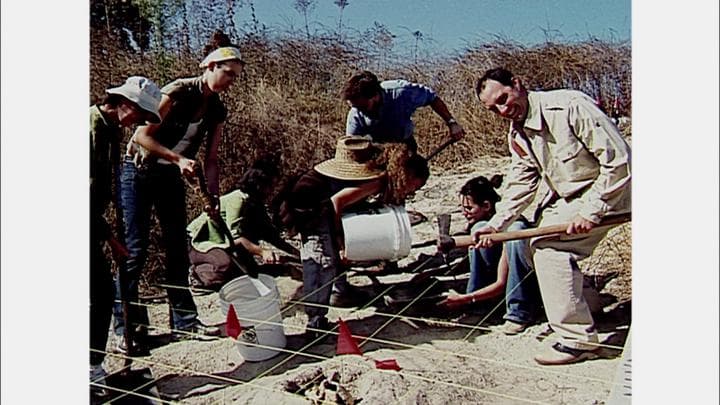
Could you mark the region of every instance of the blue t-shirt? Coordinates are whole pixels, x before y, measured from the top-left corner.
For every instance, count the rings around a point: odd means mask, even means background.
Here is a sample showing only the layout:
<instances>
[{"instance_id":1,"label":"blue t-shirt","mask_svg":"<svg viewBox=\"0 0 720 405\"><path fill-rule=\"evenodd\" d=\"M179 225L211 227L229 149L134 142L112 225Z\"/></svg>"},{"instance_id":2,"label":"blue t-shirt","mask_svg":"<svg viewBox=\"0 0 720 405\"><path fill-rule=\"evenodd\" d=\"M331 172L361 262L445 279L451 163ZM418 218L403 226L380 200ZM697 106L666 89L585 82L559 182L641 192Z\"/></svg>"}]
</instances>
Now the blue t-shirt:
<instances>
[{"instance_id":1,"label":"blue t-shirt","mask_svg":"<svg viewBox=\"0 0 720 405\"><path fill-rule=\"evenodd\" d=\"M405 80L391 80L381 82L382 92L382 104L377 118L372 118L353 107L348 113L346 124L346 134L353 135L369 135L376 142L403 142L414 141L413 135L414 127L411 117L417 108L431 104L437 96L433 90L423 85L409 82Z\"/></svg>"}]
</instances>

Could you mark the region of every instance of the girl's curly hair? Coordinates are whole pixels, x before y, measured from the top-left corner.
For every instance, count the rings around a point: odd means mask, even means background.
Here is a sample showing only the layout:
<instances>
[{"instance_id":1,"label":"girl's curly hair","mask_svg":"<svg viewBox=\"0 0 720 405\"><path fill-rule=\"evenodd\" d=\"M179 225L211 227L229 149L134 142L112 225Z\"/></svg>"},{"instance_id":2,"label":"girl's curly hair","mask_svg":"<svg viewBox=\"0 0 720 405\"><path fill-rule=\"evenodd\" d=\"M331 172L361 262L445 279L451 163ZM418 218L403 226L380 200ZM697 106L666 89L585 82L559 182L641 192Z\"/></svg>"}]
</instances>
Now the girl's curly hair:
<instances>
[{"instance_id":1,"label":"girl's curly hair","mask_svg":"<svg viewBox=\"0 0 720 405\"><path fill-rule=\"evenodd\" d=\"M400 205L404 203L406 199L412 196L416 190L415 185L413 185L412 180L420 180L424 183L430 174L427 160L414 152L404 143L388 143L386 144L375 144L381 149L381 153L371 162L371 166L381 168L386 171L387 175L386 189L384 193L384 202L388 204Z\"/></svg>"}]
</instances>

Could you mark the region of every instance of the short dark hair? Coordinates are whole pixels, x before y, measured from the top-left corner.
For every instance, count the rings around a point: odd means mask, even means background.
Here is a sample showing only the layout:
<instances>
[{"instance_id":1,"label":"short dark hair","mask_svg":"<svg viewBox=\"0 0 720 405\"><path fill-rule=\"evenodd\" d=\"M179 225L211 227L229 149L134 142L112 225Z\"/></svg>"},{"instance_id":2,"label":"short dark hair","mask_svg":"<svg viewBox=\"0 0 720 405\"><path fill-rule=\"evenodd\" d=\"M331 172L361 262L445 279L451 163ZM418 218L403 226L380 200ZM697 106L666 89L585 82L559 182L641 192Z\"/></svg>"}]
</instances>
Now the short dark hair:
<instances>
[{"instance_id":1,"label":"short dark hair","mask_svg":"<svg viewBox=\"0 0 720 405\"><path fill-rule=\"evenodd\" d=\"M427 159L417 154L412 154L408 159L406 163L406 169L411 173L413 177L427 181L430 175L429 165Z\"/></svg>"},{"instance_id":2,"label":"short dark hair","mask_svg":"<svg viewBox=\"0 0 720 405\"><path fill-rule=\"evenodd\" d=\"M256 160L249 169L245 171L239 181L238 186L243 192L260 198L264 198L263 191L267 189L279 175L278 163L278 157L269 155Z\"/></svg>"},{"instance_id":3,"label":"short dark hair","mask_svg":"<svg viewBox=\"0 0 720 405\"><path fill-rule=\"evenodd\" d=\"M495 190L502 184L503 179L503 175L496 174L489 180L483 176L478 176L467 181L461 188L459 194L462 196L470 196L476 204L480 204L484 201L489 201L494 206L500 199L500 197Z\"/></svg>"},{"instance_id":4,"label":"short dark hair","mask_svg":"<svg viewBox=\"0 0 720 405\"><path fill-rule=\"evenodd\" d=\"M494 80L506 86L512 86L513 84L512 79L513 81L514 76L512 72L502 67L499 67L488 70L478 79L476 83L475 90L476 96L480 97L479 96L486 81L489 80Z\"/></svg>"},{"instance_id":5,"label":"short dark hair","mask_svg":"<svg viewBox=\"0 0 720 405\"><path fill-rule=\"evenodd\" d=\"M109 105L113 107L117 107L124 101L126 101L135 104L121 95L119 94L114 93L110 94L105 94L100 104Z\"/></svg>"},{"instance_id":6,"label":"short dark hair","mask_svg":"<svg viewBox=\"0 0 720 405\"><path fill-rule=\"evenodd\" d=\"M373 97L382 90L380 83L376 75L369 71L363 71L353 75L345 84L342 90L341 96L343 100L352 100L360 98L368 99Z\"/></svg>"}]
</instances>

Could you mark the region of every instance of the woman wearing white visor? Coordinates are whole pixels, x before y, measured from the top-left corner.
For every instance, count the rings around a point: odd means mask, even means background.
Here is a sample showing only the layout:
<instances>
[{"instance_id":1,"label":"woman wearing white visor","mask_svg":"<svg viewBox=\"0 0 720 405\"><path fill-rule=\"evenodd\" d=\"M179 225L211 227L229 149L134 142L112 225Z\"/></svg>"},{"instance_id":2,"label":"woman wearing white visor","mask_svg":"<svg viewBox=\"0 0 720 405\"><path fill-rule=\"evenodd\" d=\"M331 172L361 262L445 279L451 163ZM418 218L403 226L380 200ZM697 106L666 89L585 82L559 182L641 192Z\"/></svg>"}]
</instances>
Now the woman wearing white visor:
<instances>
[{"instance_id":1,"label":"woman wearing white visor","mask_svg":"<svg viewBox=\"0 0 720 405\"><path fill-rule=\"evenodd\" d=\"M187 274L189 263L185 235L186 221L184 176L193 176L197 165L195 157L203 142L205 146L203 168L207 178L209 192L216 197L219 193L218 164L217 155L227 111L218 94L229 89L242 72L244 64L239 49L231 44L229 38L221 32L216 32L205 50L206 56L199 66L205 69L200 76L178 79L163 87L159 110L163 118L161 123L139 127L128 144L122 175L122 205L126 230L126 245L129 253L126 269L127 298L131 304L137 303L139 278L147 258L151 211L153 205L161 227L166 269L165 280L172 313L172 331L175 338L190 338L205 335L219 335L220 329L203 325L197 318L197 309L188 287ZM142 348L148 325L147 312L140 307L131 305L131 322L134 328L133 339ZM115 310L115 333L122 337L124 325L120 303L116 300ZM116 348L121 352L127 351L127 343L121 338ZM218 209L216 199L213 207L206 207L209 211Z\"/></svg>"}]
</instances>

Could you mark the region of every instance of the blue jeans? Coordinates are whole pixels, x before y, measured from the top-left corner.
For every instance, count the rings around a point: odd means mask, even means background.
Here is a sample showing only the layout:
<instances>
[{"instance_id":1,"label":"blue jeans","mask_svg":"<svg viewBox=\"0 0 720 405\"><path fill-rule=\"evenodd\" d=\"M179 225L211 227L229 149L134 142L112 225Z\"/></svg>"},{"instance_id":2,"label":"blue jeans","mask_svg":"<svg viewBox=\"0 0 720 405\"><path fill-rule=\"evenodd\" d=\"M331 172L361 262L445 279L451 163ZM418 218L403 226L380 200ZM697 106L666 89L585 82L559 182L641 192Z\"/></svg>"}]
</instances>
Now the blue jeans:
<instances>
[{"instance_id":1,"label":"blue jeans","mask_svg":"<svg viewBox=\"0 0 720 405\"><path fill-rule=\"evenodd\" d=\"M132 161L125 159L121 177L121 203L124 217L126 244L129 253L123 273L124 289L116 278L116 302L114 306L114 330L117 335L123 334L124 322L122 314L122 304L118 301L124 292L131 305L131 318L136 325L145 325L149 324L146 308L135 305L138 301L138 283L147 258L151 212L153 205L160 224L162 233L162 241L165 252L166 266L165 283L179 288L167 287L167 292L172 314L172 328L181 330L191 328L197 321L197 309L188 287L188 274L189 264L186 235L185 189L178 166L156 164L148 168L138 169Z\"/></svg>"},{"instance_id":2,"label":"blue jeans","mask_svg":"<svg viewBox=\"0 0 720 405\"><path fill-rule=\"evenodd\" d=\"M529 259L528 250L528 240L514 240L486 249L469 249L470 267L470 275L466 292L470 293L493 283L497 278L497 270L503 247L506 251L509 269L505 295L506 307L505 319L520 323L531 323L534 319L541 306L541 301L537 279ZM524 221L516 221L507 230L512 231L525 229L529 226ZM485 221L481 221L472 226L472 233L488 223Z\"/></svg>"},{"instance_id":3,"label":"blue jeans","mask_svg":"<svg viewBox=\"0 0 720 405\"><path fill-rule=\"evenodd\" d=\"M336 275L340 266L339 251L333 230L332 219L331 215L325 215L314 220L301 231L301 237L302 241L301 254L303 269L303 293L305 302L325 305L329 304L333 284L332 280ZM307 305L304 309L309 318L308 326L316 325L319 320L327 314L328 308Z\"/></svg>"}]
</instances>

